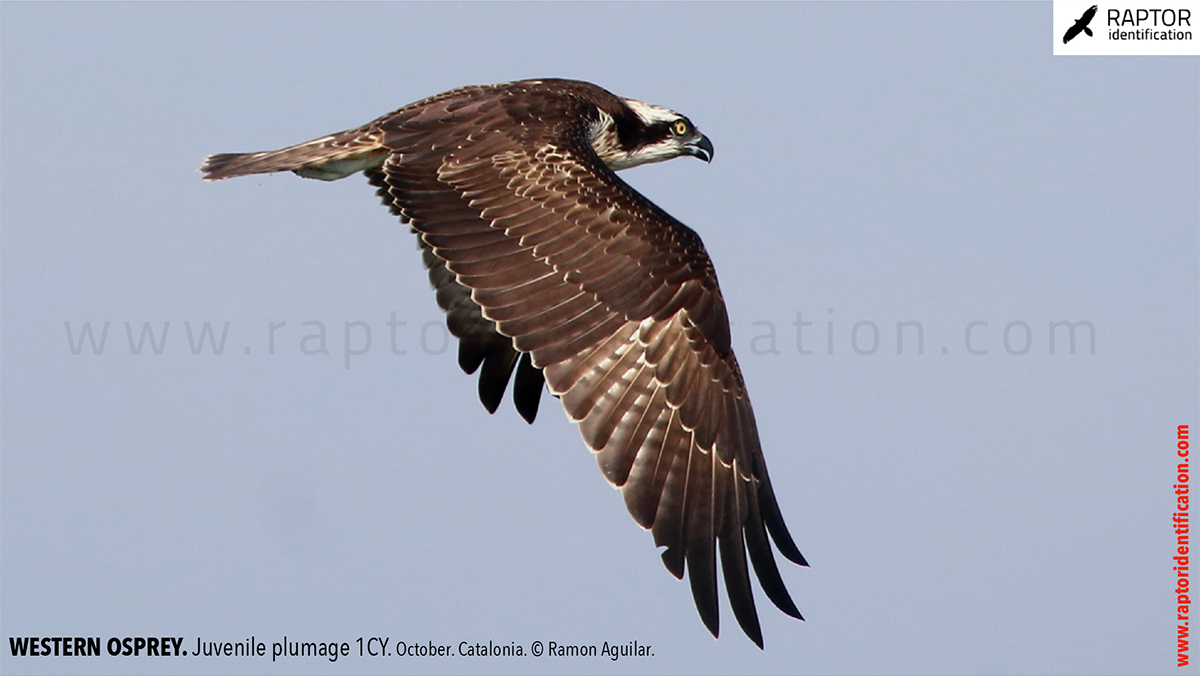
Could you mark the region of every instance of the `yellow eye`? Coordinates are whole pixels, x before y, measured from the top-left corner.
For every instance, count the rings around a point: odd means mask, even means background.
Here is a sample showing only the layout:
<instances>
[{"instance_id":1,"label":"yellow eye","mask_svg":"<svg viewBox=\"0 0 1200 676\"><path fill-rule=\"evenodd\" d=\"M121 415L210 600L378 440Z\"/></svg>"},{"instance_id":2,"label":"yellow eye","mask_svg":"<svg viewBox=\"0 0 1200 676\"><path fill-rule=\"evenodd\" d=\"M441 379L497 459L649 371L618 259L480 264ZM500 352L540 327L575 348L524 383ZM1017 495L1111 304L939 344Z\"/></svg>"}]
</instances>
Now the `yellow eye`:
<instances>
[{"instance_id":1,"label":"yellow eye","mask_svg":"<svg viewBox=\"0 0 1200 676\"><path fill-rule=\"evenodd\" d=\"M674 124L673 130L675 134L681 136L687 133L689 129L689 126L687 122L683 120L677 120Z\"/></svg>"}]
</instances>

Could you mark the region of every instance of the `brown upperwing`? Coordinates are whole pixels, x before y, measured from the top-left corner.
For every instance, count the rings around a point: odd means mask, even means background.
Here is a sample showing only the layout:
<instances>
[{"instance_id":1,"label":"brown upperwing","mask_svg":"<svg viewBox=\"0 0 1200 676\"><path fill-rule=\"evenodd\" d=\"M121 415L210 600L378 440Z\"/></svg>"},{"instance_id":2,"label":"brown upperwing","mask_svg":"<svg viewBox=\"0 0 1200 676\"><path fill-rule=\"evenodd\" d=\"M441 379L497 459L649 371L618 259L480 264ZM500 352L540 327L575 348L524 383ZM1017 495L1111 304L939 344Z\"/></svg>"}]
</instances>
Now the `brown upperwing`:
<instances>
[{"instance_id":1,"label":"brown upperwing","mask_svg":"<svg viewBox=\"0 0 1200 676\"><path fill-rule=\"evenodd\" d=\"M761 647L762 639L749 580L746 551L767 596L786 614L801 618L781 579L767 538L768 529L784 557L807 566L788 533L769 482L750 403L730 344L726 311L712 265L697 235L633 190L600 161L589 144L587 95L532 88L513 90L469 89L409 106L371 125L389 154L380 169L366 172L386 202L420 234L440 302L456 334L495 352L511 373L512 348L530 356L596 456L606 478L620 488L635 521L652 531L668 570L681 579L686 565L699 614L714 636L719 632L715 552L718 547L733 613L746 633ZM469 321L478 316L494 324L502 338Z\"/></svg>"}]
</instances>

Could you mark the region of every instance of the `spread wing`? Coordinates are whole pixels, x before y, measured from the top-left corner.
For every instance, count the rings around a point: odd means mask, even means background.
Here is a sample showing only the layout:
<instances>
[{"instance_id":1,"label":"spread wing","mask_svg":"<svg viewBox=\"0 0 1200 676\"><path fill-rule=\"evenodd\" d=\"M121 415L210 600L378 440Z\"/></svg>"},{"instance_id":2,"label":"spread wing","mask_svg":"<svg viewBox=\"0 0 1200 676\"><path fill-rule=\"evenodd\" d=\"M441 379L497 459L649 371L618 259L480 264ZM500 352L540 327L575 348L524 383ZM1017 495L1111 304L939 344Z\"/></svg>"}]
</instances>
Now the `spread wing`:
<instances>
[{"instance_id":1,"label":"spread wing","mask_svg":"<svg viewBox=\"0 0 1200 676\"><path fill-rule=\"evenodd\" d=\"M419 233L431 276L452 331L465 342L459 360L468 371L494 362L489 409L494 409L515 367L518 408L541 395L539 370L594 453L606 478L620 488L633 519L652 532L667 568L679 579L686 569L700 616L713 634L718 634L717 553L732 607L742 629L761 647L762 639L750 584L746 553L767 596L785 613L800 618L776 567L767 532L787 559L806 565L785 526L767 475L750 402L730 342L726 311L712 265L697 235L630 188L597 158L587 139L587 107L575 99L522 92L520 96L472 96L422 102L377 121L370 133L389 153L380 166L366 171L387 204Z\"/></svg>"}]
</instances>

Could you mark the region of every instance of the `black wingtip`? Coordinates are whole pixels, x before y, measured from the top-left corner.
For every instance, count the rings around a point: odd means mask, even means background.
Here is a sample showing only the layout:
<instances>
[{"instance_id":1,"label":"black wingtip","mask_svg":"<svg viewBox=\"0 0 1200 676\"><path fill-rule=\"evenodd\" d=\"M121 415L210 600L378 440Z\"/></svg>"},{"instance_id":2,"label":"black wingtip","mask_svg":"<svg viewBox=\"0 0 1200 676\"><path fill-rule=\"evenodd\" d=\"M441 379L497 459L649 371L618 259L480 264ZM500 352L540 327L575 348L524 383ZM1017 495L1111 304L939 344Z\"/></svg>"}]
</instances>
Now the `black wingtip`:
<instances>
[{"instance_id":1,"label":"black wingtip","mask_svg":"<svg viewBox=\"0 0 1200 676\"><path fill-rule=\"evenodd\" d=\"M790 561L799 565L807 567L809 565L792 538L787 528L769 481L764 479L759 489L759 506L762 519L781 554Z\"/></svg>"},{"instance_id":2,"label":"black wingtip","mask_svg":"<svg viewBox=\"0 0 1200 676\"><path fill-rule=\"evenodd\" d=\"M719 539L719 550L726 589L735 618L745 634L762 650L763 640L761 628L757 614L750 582L742 532L740 526L727 535Z\"/></svg>"},{"instance_id":3,"label":"black wingtip","mask_svg":"<svg viewBox=\"0 0 1200 676\"><path fill-rule=\"evenodd\" d=\"M483 362L479 377L478 392L482 403L489 412L494 414L502 400L509 381L517 363L518 353L510 348L489 351Z\"/></svg>"},{"instance_id":4,"label":"black wingtip","mask_svg":"<svg viewBox=\"0 0 1200 676\"><path fill-rule=\"evenodd\" d=\"M513 395L514 403L518 411L528 424L532 424L536 417L545 381L542 370L532 365L531 356L527 353L523 353L519 359L515 376L513 382Z\"/></svg>"},{"instance_id":5,"label":"black wingtip","mask_svg":"<svg viewBox=\"0 0 1200 676\"><path fill-rule=\"evenodd\" d=\"M789 616L802 620L803 618L787 590L774 559L762 519L752 512L751 518L747 521L744 532L747 552L761 586L768 597L776 607Z\"/></svg>"},{"instance_id":6,"label":"black wingtip","mask_svg":"<svg viewBox=\"0 0 1200 676\"><path fill-rule=\"evenodd\" d=\"M684 572L684 559L682 551L682 547L668 547L661 552L661 558L665 566L671 574L678 580L682 580Z\"/></svg>"},{"instance_id":7,"label":"black wingtip","mask_svg":"<svg viewBox=\"0 0 1200 676\"><path fill-rule=\"evenodd\" d=\"M688 576L696 607L704 624L715 638L719 638L719 599L717 586L715 553L711 548L699 551L689 551L686 557Z\"/></svg>"},{"instance_id":8,"label":"black wingtip","mask_svg":"<svg viewBox=\"0 0 1200 676\"><path fill-rule=\"evenodd\" d=\"M458 354L458 363L463 372L469 375L473 374L479 367L482 363L486 355L486 351L472 344L465 340L460 340Z\"/></svg>"}]
</instances>

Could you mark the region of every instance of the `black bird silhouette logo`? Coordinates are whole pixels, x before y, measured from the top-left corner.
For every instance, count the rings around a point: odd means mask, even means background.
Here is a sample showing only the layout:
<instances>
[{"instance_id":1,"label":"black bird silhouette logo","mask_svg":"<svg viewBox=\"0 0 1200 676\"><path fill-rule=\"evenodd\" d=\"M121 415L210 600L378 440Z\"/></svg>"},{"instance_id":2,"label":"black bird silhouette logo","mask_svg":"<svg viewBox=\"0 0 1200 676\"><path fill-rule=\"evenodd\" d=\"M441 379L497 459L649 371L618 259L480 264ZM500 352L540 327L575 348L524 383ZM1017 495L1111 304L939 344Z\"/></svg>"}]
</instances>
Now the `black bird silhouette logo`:
<instances>
[{"instance_id":1,"label":"black bird silhouette logo","mask_svg":"<svg viewBox=\"0 0 1200 676\"><path fill-rule=\"evenodd\" d=\"M1089 37L1093 36L1093 32L1088 26L1093 19L1098 10L1098 5L1092 5L1066 32L1063 37L1064 45L1074 38L1081 32L1086 33Z\"/></svg>"}]
</instances>

